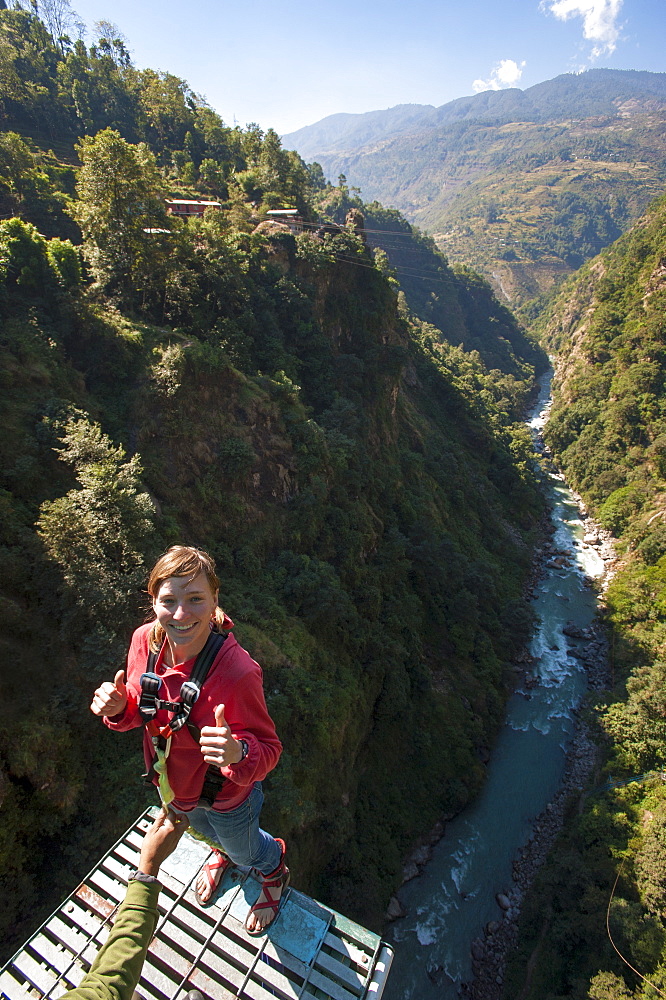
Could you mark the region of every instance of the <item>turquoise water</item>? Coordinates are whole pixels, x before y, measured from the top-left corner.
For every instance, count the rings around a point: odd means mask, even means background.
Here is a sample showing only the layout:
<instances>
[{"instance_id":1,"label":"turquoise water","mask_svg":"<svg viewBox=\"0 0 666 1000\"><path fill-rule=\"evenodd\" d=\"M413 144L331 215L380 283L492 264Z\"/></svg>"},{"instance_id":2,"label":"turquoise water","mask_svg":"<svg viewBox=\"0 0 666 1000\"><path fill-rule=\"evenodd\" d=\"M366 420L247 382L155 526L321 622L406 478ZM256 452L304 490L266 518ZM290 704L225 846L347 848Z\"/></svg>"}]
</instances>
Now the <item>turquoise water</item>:
<instances>
[{"instance_id":1,"label":"turquoise water","mask_svg":"<svg viewBox=\"0 0 666 1000\"><path fill-rule=\"evenodd\" d=\"M386 937L394 946L395 956L384 994L385 1000L454 1000L461 982L472 978L470 945L489 921L503 918L494 896L512 888L512 863L520 847L529 839L535 820L555 794L562 779L566 747L574 729L573 712L586 690L586 677L578 660L567 654L567 641L562 629L570 620L582 627L589 625L597 611L595 594L583 586L583 576L601 577L604 565L596 553L583 544L584 530L575 501L560 476L548 477L553 506L553 545L572 554L572 567L549 570L538 585L533 605L539 622L530 650L536 661L530 670L540 683L530 691L517 691L508 702L506 721L488 764L486 785L476 801L447 825L444 838L433 848L433 857L420 876L405 884L397 894L408 915L392 924ZM545 383L531 426L538 434L547 416L548 388ZM443 970L434 984L426 972L439 967Z\"/></svg>"}]
</instances>

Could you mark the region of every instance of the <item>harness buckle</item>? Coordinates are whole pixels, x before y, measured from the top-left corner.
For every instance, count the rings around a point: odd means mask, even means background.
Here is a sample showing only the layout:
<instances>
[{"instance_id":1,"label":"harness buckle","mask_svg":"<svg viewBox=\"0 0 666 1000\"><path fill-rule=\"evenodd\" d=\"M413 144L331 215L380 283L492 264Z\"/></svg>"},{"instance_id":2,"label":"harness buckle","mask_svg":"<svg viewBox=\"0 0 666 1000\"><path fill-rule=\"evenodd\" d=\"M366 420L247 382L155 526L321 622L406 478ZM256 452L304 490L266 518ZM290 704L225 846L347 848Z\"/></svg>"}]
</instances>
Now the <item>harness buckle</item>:
<instances>
[{"instance_id":1,"label":"harness buckle","mask_svg":"<svg viewBox=\"0 0 666 1000\"><path fill-rule=\"evenodd\" d=\"M142 674L140 679L141 691L141 696L139 704L139 711L144 719L153 719L157 712L157 696L161 683L161 679L157 674L152 671L147 671Z\"/></svg>"},{"instance_id":2,"label":"harness buckle","mask_svg":"<svg viewBox=\"0 0 666 1000\"><path fill-rule=\"evenodd\" d=\"M195 682L188 680L182 684L180 695L182 703L186 706L189 711L199 697L200 691L199 685Z\"/></svg>"}]
</instances>

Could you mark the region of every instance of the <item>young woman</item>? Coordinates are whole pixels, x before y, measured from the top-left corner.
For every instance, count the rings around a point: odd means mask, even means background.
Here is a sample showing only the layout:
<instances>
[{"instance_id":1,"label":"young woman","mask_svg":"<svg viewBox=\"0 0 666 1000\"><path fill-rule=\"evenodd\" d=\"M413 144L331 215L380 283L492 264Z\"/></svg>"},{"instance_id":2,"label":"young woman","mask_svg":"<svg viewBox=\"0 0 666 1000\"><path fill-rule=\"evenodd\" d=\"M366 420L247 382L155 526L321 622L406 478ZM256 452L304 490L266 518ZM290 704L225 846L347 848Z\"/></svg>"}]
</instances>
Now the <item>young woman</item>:
<instances>
[{"instance_id":1,"label":"young woman","mask_svg":"<svg viewBox=\"0 0 666 1000\"><path fill-rule=\"evenodd\" d=\"M277 915L282 893L289 881L289 871L284 862L285 844L259 828L259 816L263 799L260 782L276 765L282 748L265 704L261 669L230 633L221 641L233 624L218 605L219 583L212 558L200 549L173 545L156 563L147 582L156 619L134 631L127 660L127 680L121 668L112 682L105 682L96 691L90 708L110 728L124 732L149 720L144 735L144 756L165 803L174 811L186 813L191 826L224 849L224 854L216 851L198 875L195 890L199 903L209 903L229 862L254 867L262 878L262 892L248 914L245 926L249 934L261 934ZM206 656L213 659L195 701L186 683L196 676ZM152 695L142 692L141 677L147 671L153 682Z\"/></svg>"}]
</instances>

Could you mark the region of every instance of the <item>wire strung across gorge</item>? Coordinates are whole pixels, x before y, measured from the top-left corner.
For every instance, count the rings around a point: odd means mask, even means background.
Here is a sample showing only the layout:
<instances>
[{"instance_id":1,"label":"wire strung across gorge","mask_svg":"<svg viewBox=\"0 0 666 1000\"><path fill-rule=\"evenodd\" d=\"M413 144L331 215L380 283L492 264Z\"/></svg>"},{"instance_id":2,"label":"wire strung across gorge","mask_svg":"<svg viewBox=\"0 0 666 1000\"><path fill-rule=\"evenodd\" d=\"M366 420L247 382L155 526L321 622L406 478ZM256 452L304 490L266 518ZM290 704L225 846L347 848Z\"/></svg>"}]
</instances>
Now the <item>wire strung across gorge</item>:
<instances>
[{"instance_id":1,"label":"wire strung across gorge","mask_svg":"<svg viewBox=\"0 0 666 1000\"><path fill-rule=\"evenodd\" d=\"M395 252L403 255L428 256L440 254L443 258L442 269L447 266L446 249L436 245L432 247L409 247L398 241L376 240L376 244L387 253ZM432 272L425 273L417 272L408 265L399 265L391 263L393 270L406 276L426 279L446 284L456 284L451 278ZM476 249L485 248L491 251L495 249L498 244L503 247L522 246L522 241L514 239L486 236L485 239L475 239ZM423 235L412 231L383 230L364 227L363 234L381 237L402 237L413 239ZM304 231L316 232L327 226L336 227L341 234L349 230L337 223L327 222L312 223L303 221L301 224ZM607 241L596 239L587 242L600 251L608 245ZM346 258L339 252L331 251L332 255L341 260ZM533 263L524 258L509 263ZM545 248L545 252L558 256L555 251Z\"/></svg>"},{"instance_id":2,"label":"wire strung across gorge","mask_svg":"<svg viewBox=\"0 0 666 1000\"><path fill-rule=\"evenodd\" d=\"M364 227L364 233L382 236L398 236L410 238L432 239L436 246L431 249L425 248L421 251L417 249L403 252L431 252L440 253L446 256L446 250L436 244L435 238L426 233L421 233L416 231L375 229ZM497 244L508 246L521 246L521 240L499 235L493 236L486 234L484 239L474 238L475 246L492 247ZM310 230L314 232L328 225L338 227L341 233L348 231L337 223L327 222L312 223L303 221L301 224L304 230ZM598 238L587 238L586 243L601 250L609 245L609 241Z\"/></svg>"},{"instance_id":3,"label":"wire strung across gorge","mask_svg":"<svg viewBox=\"0 0 666 1000\"><path fill-rule=\"evenodd\" d=\"M403 236L413 238L420 235L412 230L396 230L372 229L364 226L363 232L367 233L378 234L390 236ZM337 223L325 220L317 223L302 221L301 224L304 229L308 228L314 231L324 228L327 226L339 228L340 233L349 232L349 230Z\"/></svg>"},{"instance_id":4,"label":"wire strung across gorge","mask_svg":"<svg viewBox=\"0 0 666 1000\"><path fill-rule=\"evenodd\" d=\"M444 273L444 263L441 270L425 272L410 265L398 265L391 263L390 267L397 274L431 281L436 283L452 285L456 284L455 278L449 277ZM350 253L346 254L342 251L327 249L330 257L340 262L367 269L378 270L374 264L366 264L359 261ZM388 249L400 250L401 253L428 254L435 252L428 249L419 249L403 248L395 246ZM321 224L305 223L304 225L310 226L313 230L322 228ZM366 230L365 232L385 233L383 230ZM409 233L400 233L396 231L395 235L411 236ZM340 233L346 232L341 227Z\"/></svg>"},{"instance_id":5,"label":"wire strung across gorge","mask_svg":"<svg viewBox=\"0 0 666 1000\"><path fill-rule=\"evenodd\" d=\"M455 284L455 279L445 277L438 272L434 272L426 273L418 272L408 266L400 267L401 266L390 265L392 270L396 272L398 275L402 274L406 277L414 277L442 284ZM341 263L346 263L350 265L372 270L379 273L377 267L373 264L364 264L348 256L335 252L331 252L331 257Z\"/></svg>"}]
</instances>

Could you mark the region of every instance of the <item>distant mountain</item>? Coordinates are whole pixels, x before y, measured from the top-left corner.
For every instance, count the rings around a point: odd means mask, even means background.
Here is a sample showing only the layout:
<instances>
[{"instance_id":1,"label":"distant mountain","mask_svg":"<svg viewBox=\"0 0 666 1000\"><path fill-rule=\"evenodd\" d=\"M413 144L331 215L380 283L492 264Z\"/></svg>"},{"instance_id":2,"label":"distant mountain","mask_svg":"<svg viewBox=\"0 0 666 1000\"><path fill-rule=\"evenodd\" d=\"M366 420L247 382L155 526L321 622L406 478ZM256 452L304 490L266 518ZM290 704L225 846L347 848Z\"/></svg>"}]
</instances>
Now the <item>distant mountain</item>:
<instances>
[{"instance_id":1,"label":"distant mountain","mask_svg":"<svg viewBox=\"0 0 666 1000\"><path fill-rule=\"evenodd\" d=\"M431 105L405 104L384 110L355 114L337 114L329 116L314 124L282 136L283 146L297 150L304 158L358 151L359 145L375 140L388 140L414 126L435 127L465 120L546 121L553 117L566 116L587 117L593 115L614 115L617 111L617 97L625 99L653 97L661 101L666 100L666 75L642 71L621 71L598 69L581 74L565 74L522 91L516 88L498 91L489 91L455 100L436 108Z\"/></svg>"},{"instance_id":2,"label":"distant mountain","mask_svg":"<svg viewBox=\"0 0 666 1000\"><path fill-rule=\"evenodd\" d=\"M349 184L360 187L365 199L376 199L403 212L411 221L428 230L451 259L469 263L486 275L506 298L518 305L545 291L624 232L666 184L666 74L599 69L576 75L564 75L525 90L492 91L454 101L441 107L407 105L365 115L337 115L282 138L286 147L294 146L307 160L317 160L332 180L344 173Z\"/></svg>"},{"instance_id":3,"label":"distant mountain","mask_svg":"<svg viewBox=\"0 0 666 1000\"><path fill-rule=\"evenodd\" d=\"M436 121L437 109L430 105L397 105L390 109L359 114L334 114L313 125L304 127L283 137L283 144L286 148L295 149L306 159L310 160L321 155L321 151L331 151L354 150L374 140L383 138L419 124L425 125Z\"/></svg>"}]
</instances>

